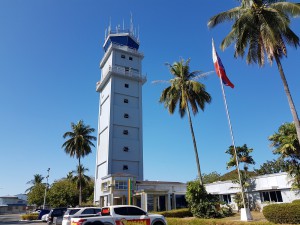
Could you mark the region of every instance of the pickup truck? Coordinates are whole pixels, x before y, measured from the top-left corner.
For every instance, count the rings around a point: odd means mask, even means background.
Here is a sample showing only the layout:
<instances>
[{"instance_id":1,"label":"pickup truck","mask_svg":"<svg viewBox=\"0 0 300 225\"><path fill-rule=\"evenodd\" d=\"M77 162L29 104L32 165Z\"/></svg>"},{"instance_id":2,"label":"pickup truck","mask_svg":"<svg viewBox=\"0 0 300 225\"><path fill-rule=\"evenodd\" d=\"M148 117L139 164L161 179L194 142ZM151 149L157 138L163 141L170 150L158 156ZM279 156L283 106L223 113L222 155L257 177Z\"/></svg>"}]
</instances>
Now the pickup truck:
<instances>
[{"instance_id":1,"label":"pickup truck","mask_svg":"<svg viewBox=\"0 0 300 225\"><path fill-rule=\"evenodd\" d=\"M149 214L140 208L135 206L129 205L116 205L114 206L103 207L101 210L101 215L95 217L75 218L77 217L71 218L71 225L168 225L164 217L164 216L156 214Z\"/></svg>"}]
</instances>

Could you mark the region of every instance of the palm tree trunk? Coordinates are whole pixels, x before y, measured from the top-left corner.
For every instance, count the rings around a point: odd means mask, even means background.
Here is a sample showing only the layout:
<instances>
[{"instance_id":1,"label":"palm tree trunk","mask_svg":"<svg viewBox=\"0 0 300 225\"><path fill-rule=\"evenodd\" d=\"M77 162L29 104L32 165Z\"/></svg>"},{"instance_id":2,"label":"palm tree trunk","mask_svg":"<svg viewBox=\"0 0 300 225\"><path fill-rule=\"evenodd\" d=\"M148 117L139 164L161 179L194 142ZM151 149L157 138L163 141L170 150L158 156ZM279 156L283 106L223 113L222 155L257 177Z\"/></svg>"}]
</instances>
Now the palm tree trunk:
<instances>
[{"instance_id":1,"label":"palm tree trunk","mask_svg":"<svg viewBox=\"0 0 300 225\"><path fill-rule=\"evenodd\" d=\"M203 181L201 172L199 158L197 149L196 140L194 134L192 122L190 114L188 102L187 103L187 108L189 123L192 136L194 148L196 161L198 173L199 181L201 186L203 185Z\"/></svg>"},{"instance_id":2,"label":"palm tree trunk","mask_svg":"<svg viewBox=\"0 0 300 225\"><path fill-rule=\"evenodd\" d=\"M275 56L276 64L277 62L278 69L280 73L280 76L282 80L284 86L284 90L287 96L288 100L288 101L293 118L296 129L298 140L300 145L300 124L296 109L290 92L287 81L285 77L285 75L280 61L278 57L279 56Z\"/></svg>"},{"instance_id":3,"label":"palm tree trunk","mask_svg":"<svg viewBox=\"0 0 300 225\"><path fill-rule=\"evenodd\" d=\"M80 157L78 158L79 162L79 177L78 175L79 181L79 206L81 206L82 200L82 193L81 178L81 168Z\"/></svg>"}]
</instances>

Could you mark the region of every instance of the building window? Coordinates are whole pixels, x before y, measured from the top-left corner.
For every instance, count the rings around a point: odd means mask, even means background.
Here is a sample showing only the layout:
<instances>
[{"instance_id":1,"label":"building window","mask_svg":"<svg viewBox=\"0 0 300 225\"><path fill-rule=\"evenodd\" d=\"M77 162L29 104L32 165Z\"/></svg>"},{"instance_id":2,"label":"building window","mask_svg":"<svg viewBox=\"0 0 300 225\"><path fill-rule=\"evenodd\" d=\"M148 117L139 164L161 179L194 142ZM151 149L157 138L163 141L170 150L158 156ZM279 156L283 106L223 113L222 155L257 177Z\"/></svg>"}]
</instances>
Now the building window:
<instances>
[{"instance_id":1,"label":"building window","mask_svg":"<svg viewBox=\"0 0 300 225\"><path fill-rule=\"evenodd\" d=\"M126 112L124 115L124 118L129 118L129 116Z\"/></svg>"},{"instance_id":2,"label":"building window","mask_svg":"<svg viewBox=\"0 0 300 225\"><path fill-rule=\"evenodd\" d=\"M123 170L128 170L128 165L123 165Z\"/></svg>"},{"instance_id":3,"label":"building window","mask_svg":"<svg viewBox=\"0 0 300 225\"><path fill-rule=\"evenodd\" d=\"M118 190L127 190L127 181L115 181L115 189Z\"/></svg>"},{"instance_id":4,"label":"building window","mask_svg":"<svg viewBox=\"0 0 300 225\"><path fill-rule=\"evenodd\" d=\"M125 83L124 87L127 88L129 88L129 84L127 83Z\"/></svg>"},{"instance_id":5,"label":"building window","mask_svg":"<svg viewBox=\"0 0 300 225\"><path fill-rule=\"evenodd\" d=\"M225 194L227 195L222 195L222 199L225 203L229 204L233 201L231 201L231 197L230 194Z\"/></svg>"},{"instance_id":6,"label":"building window","mask_svg":"<svg viewBox=\"0 0 300 225\"><path fill-rule=\"evenodd\" d=\"M262 202L283 202L282 195L281 196L281 191L264 191L266 192L261 192L261 198Z\"/></svg>"},{"instance_id":7,"label":"building window","mask_svg":"<svg viewBox=\"0 0 300 225\"><path fill-rule=\"evenodd\" d=\"M128 57L130 58L128 59L132 61L134 59L132 57Z\"/></svg>"},{"instance_id":8,"label":"building window","mask_svg":"<svg viewBox=\"0 0 300 225\"><path fill-rule=\"evenodd\" d=\"M124 99L124 103L129 103L129 100L128 99Z\"/></svg>"},{"instance_id":9,"label":"building window","mask_svg":"<svg viewBox=\"0 0 300 225\"><path fill-rule=\"evenodd\" d=\"M104 191L108 190L108 184L109 183L105 182L103 183L102 184L102 190Z\"/></svg>"},{"instance_id":10,"label":"building window","mask_svg":"<svg viewBox=\"0 0 300 225\"><path fill-rule=\"evenodd\" d=\"M125 59L125 54L124 56L122 53L121 58Z\"/></svg>"},{"instance_id":11,"label":"building window","mask_svg":"<svg viewBox=\"0 0 300 225\"><path fill-rule=\"evenodd\" d=\"M128 152L129 151L129 147L125 146L124 145L123 150L124 152Z\"/></svg>"},{"instance_id":12,"label":"building window","mask_svg":"<svg viewBox=\"0 0 300 225\"><path fill-rule=\"evenodd\" d=\"M128 135L129 131L128 133L128 130L123 130L123 134L126 135Z\"/></svg>"}]
</instances>

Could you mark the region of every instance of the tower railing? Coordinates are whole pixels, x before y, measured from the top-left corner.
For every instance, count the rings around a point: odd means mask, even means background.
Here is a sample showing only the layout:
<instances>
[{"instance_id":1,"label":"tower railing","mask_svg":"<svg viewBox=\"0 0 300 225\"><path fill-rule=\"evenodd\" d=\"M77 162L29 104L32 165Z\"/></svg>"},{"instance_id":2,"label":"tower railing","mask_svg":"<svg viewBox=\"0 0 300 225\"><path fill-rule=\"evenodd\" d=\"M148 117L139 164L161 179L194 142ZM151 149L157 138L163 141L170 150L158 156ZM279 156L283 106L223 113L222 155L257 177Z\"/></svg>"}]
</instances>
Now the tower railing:
<instances>
[{"instance_id":1,"label":"tower railing","mask_svg":"<svg viewBox=\"0 0 300 225\"><path fill-rule=\"evenodd\" d=\"M117 66L109 66L109 69L107 73L106 74L102 74L101 79L96 85L98 90L98 88L104 80L105 80L109 73L115 73L119 75L122 75L127 77L131 77L137 79L138 79L144 83L145 81L146 83L147 78L146 76L141 74L141 73L134 70L135 69L125 67Z\"/></svg>"},{"instance_id":2,"label":"tower railing","mask_svg":"<svg viewBox=\"0 0 300 225\"><path fill-rule=\"evenodd\" d=\"M144 54L140 52L136 49L129 47L125 45L115 44L117 43L111 43L111 46L109 47L115 48L126 51L133 53L137 54L135 53L137 53L141 55L142 55Z\"/></svg>"}]
</instances>

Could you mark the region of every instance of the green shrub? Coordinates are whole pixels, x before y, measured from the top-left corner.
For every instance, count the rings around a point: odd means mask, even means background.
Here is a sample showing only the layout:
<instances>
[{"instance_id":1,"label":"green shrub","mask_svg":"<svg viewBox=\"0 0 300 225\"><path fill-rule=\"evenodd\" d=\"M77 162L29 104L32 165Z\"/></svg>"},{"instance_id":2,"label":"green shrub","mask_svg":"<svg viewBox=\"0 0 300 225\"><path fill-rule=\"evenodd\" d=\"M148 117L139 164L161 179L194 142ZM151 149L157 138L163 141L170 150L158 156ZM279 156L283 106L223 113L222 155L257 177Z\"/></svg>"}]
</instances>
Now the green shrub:
<instances>
[{"instance_id":1,"label":"green shrub","mask_svg":"<svg viewBox=\"0 0 300 225\"><path fill-rule=\"evenodd\" d=\"M186 199L188 203L190 210L193 215L194 216L200 218L221 218L232 214L232 210L230 206L224 207L220 207L220 202L218 197L212 195L207 193L204 186L200 184L198 180L194 181L188 182L187 188Z\"/></svg>"},{"instance_id":2,"label":"green shrub","mask_svg":"<svg viewBox=\"0 0 300 225\"><path fill-rule=\"evenodd\" d=\"M263 214L268 221L275 223L300 224L300 204L290 203L285 203L283 204L272 204L268 205L263 208Z\"/></svg>"},{"instance_id":3,"label":"green shrub","mask_svg":"<svg viewBox=\"0 0 300 225\"><path fill-rule=\"evenodd\" d=\"M195 218L191 219L173 218L166 218L168 225L250 225L248 224L255 225L272 225L274 224L269 222L251 221L250 223L248 222L236 220L215 219L203 219Z\"/></svg>"},{"instance_id":4,"label":"green shrub","mask_svg":"<svg viewBox=\"0 0 300 225\"><path fill-rule=\"evenodd\" d=\"M37 220L39 215L38 213L32 213L28 214L25 214L21 215L21 219L24 220Z\"/></svg>"},{"instance_id":5,"label":"green shrub","mask_svg":"<svg viewBox=\"0 0 300 225\"><path fill-rule=\"evenodd\" d=\"M183 208L185 209L179 209L167 211L159 212L157 212L165 217L182 218L187 217L191 217L193 216L189 209L187 208Z\"/></svg>"},{"instance_id":6,"label":"green shrub","mask_svg":"<svg viewBox=\"0 0 300 225\"><path fill-rule=\"evenodd\" d=\"M292 202L292 203L296 204L300 204L300 199L297 199Z\"/></svg>"}]
</instances>

